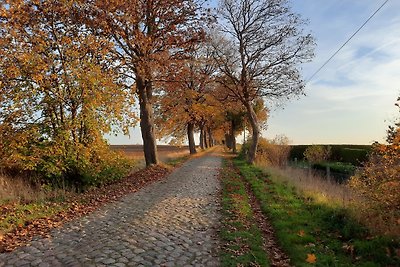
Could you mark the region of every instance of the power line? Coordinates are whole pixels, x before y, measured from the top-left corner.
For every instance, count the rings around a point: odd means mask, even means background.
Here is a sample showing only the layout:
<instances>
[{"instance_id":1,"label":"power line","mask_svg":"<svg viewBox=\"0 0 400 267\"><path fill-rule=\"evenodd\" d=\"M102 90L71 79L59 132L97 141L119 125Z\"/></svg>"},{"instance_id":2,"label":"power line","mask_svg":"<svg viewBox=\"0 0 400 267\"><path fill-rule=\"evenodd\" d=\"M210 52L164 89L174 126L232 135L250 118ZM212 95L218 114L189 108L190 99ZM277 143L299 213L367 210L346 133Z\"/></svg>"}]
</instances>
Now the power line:
<instances>
[{"instance_id":1,"label":"power line","mask_svg":"<svg viewBox=\"0 0 400 267\"><path fill-rule=\"evenodd\" d=\"M354 36L371 20L383 7L387 4L389 0L386 0L368 19L349 37L346 42L344 42L336 52L327 60L326 60L324 64L307 79L306 84L312 80L331 60L341 51L343 47L347 45Z\"/></svg>"}]
</instances>

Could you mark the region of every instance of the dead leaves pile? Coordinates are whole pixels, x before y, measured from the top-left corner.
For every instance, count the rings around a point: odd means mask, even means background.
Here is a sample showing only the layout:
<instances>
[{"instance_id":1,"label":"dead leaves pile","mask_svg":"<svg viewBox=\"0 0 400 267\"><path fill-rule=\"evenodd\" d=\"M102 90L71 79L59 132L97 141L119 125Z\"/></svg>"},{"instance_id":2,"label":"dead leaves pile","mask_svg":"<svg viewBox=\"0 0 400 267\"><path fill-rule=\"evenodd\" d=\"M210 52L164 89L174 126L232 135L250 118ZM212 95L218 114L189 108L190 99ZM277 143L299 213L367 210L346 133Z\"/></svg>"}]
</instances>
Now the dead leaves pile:
<instances>
[{"instance_id":1,"label":"dead leaves pile","mask_svg":"<svg viewBox=\"0 0 400 267\"><path fill-rule=\"evenodd\" d=\"M171 172L170 168L159 166L152 166L152 167L140 170L117 182L98 188L94 188L84 193L69 199L63 203L49 203L49 205L64 205L66 208L52 216L28 221L23 225L19 225L12 231L4 234L0 232L0 253L13 251L17 247L27 244L35 236L49 237L51 229L59 227L66 222L87 214L110 202L117 200L125 195L129 193L135 192L147 185L153 182L163 179ZM0 206L1 214L4 215L10 211L10 207Z\"/></svg>"}]
</instances>

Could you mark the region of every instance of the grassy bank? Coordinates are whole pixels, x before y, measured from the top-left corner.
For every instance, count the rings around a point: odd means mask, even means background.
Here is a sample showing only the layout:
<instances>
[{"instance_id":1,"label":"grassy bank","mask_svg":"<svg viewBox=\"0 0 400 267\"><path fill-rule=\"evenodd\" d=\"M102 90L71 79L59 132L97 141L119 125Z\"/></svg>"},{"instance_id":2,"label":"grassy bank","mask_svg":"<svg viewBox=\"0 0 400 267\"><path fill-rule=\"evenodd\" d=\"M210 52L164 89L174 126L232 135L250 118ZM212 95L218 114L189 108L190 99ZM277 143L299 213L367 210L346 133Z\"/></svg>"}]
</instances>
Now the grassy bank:
<instances>
[{"instance_id":1,"label":"grassy bank","mask_svg":"<svg viewBox=\"0 0 400 267\"><path fill-rule=\"evenodd\" d=\"M241 160L237 159L233 161L245 179L250 185L255 195L260 202L262 210L270 219L275 229L278 241L291 259L292 264L298 266L400 266L399 251L399 242L384 236L372 236L366 229L351 218L346 210L332 205L317 204L312 198L300 195L296 190L285 183L274 182L258 168L250 166Z\"/></svg>"},{"instance_id":2,"label":"grassy bank","mask_svg":"<svg viewBox=\"0 0 400 267\"><path fill-rule=\"evenodd\" d=\"M220 174L222 186L222 197L223 219L221 234L220 234L223 244L221 255L221 260L222 266L269 266L268 260L266 254L263 249L263 242L260 230L254 223L253 212L249 201L249 197L246 192L245 185L240 176L234 170L230 161L226 160Z\"/></svg>"}]
</instances>

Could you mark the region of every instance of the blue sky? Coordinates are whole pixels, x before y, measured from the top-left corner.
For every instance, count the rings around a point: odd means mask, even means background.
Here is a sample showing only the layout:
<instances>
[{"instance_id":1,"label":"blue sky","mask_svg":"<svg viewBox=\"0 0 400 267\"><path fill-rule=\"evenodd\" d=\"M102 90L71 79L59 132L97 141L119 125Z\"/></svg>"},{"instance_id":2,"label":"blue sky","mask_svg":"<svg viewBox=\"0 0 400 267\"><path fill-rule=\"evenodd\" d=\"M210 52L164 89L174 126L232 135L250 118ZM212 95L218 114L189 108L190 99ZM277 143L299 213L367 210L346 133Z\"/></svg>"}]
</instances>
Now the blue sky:
<instances>
[{"instance_id":1,"label":"blue sky","mask_svg":"<svg viewBox=\"0 0 400 267\"><path fill-rule=\"evenodd\" d=\"M286 104L284 109L272 111L267 130L263 135L269 138L281 133L286 134L294 144L331 143L368 144L374 141L383 141L388 124L395 118L396 111L394 103L400 93L400 0L390 0L376 15L341 51L328 65L307 84L306 92L307 96L300 99ZM309 78L357 29L383 2L379 0L292 0L293 10L309 20L307 28L314 35L317 44L316 51L316 56L312 62L303 66L303 75L305 79Z\"/></svg>"},{"instance_id":2,"label":"blue sky","mask_svg":"<svg viewBox=\"0 0 400 267\"><path fill-rule=\"evenodd\" d=\"M382 142L388 125L395 119L396 111L394 103L400 91L400 0L390 0L376 15L341 51L328 65L307 84L306 90L307 96L289 102L282 108L272 108L267 130L263 132L263 137L272 138L277 134L284 134L290 138L293 144L314 144L318 143L331 144L369 144L376 140ZM384 1L374 0L292 0L291 5L294 11L310 21L305 30L311 32L317 41L316 56L312 62L302 66L303 79L309 78L358 28ZM136 144L141 143L140 130L132 129L130 138L125 136L109 137L110 144Z\"/></svg>"}]
</instances>

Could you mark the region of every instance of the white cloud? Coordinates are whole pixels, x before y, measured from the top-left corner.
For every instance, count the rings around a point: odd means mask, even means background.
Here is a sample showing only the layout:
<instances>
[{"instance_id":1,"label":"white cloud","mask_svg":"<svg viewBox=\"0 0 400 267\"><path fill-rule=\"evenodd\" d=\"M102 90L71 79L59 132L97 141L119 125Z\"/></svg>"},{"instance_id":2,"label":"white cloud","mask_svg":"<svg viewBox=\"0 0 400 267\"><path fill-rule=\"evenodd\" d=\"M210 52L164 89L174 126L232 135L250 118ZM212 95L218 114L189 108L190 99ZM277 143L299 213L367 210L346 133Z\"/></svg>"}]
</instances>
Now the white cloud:
<instances>
[{"instance_id":1,"label":"white cloud","mask_svg":"<svg viewBox=\"0 0 400 267\"><path fill-rule=\"evenodd\" d=\"M285 110L280 111L273 115L269 123L269 129L265 134L269 137L279 133L285 133L296 143L370 143L375 140L383 141L388 123L393 117L396 111L393 104L400 91L400 21L396 10L400 10L400 2L391 1L391 6L383 9L370 22L307 86L308 96L299 101L288 104ZM329 9L335 10L344 5L348 5L348 10L342 12L355 15L346 17L341 12L333 13L328 17L324 17L314 12L317 8L314 1L305 1L314 3L313 13L309 13L313 32L317 33L318 46L316 60L304 68L306 78L322 65L325 61L371 13L379 5L374 1L330 1L324 12ZM359 13L355 9L365 7Z\"/></svg>"}]
</instances>

